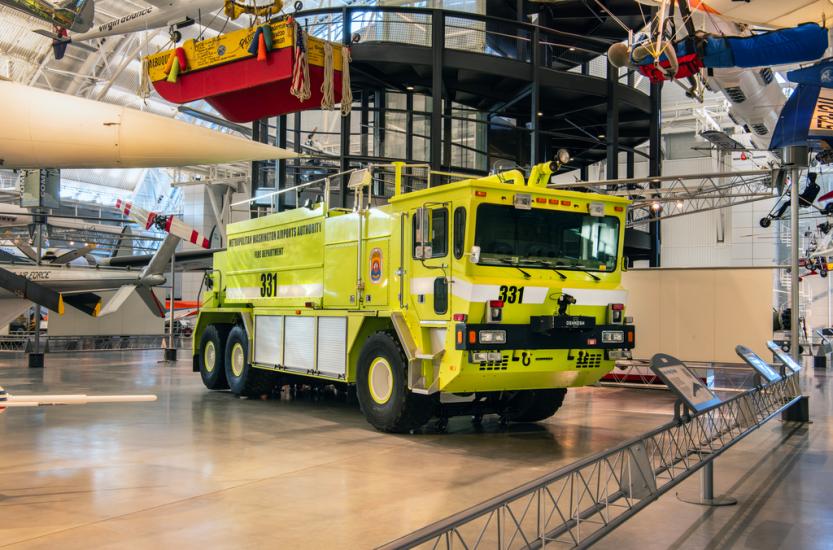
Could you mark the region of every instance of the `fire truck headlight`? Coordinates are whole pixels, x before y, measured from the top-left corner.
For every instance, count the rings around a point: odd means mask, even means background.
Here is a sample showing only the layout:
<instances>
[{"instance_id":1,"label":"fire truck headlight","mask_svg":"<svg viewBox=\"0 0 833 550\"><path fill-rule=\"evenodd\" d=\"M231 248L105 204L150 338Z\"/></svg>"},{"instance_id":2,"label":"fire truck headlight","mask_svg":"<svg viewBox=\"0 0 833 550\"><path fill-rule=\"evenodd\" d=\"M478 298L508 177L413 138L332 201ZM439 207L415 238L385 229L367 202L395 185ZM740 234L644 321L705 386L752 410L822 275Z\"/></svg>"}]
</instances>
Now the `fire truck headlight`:
<instances>
[{"instance_id":1,"label":"fire truck headlight","mask_svg":"<svg viewBox=\"0 0 833 550\"><path fill-rule=\"evenodd\" d=\"M479 343L489 343L502 344L506 343L506 331L502 330L480 330L479 333Z\"/></svg>"},{"instance_id":2,"label":"fire truck headlight","mask_svg":"<svg viewBox=\"0 0 833 550\"><path fill-rule=\"evenodd\" d=\"M624 331L602 331L602 343L607 344L624 343Z\"/></svg>"}]
</instances>

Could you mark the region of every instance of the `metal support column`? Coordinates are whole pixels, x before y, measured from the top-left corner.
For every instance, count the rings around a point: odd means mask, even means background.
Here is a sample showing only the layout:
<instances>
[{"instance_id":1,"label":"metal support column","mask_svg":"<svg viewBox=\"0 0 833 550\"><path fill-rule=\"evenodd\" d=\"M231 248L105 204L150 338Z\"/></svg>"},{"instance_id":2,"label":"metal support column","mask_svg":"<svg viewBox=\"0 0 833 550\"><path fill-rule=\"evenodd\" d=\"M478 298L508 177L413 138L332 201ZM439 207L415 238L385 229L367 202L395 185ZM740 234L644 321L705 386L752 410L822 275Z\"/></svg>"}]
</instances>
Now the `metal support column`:
<instances>
[{"instance_id":1,"label":"metal support column","mask_svg":"<svg viewBox=\"0 0 833 550\"><path fill-rule=\"evenodd\" d=\"M406 131L405 140L405 157L407 161L412 161L414 157L413 145L414 116L413 112L414 106L414 102L413 93L410 92L406 94L406 120L405 133Z\"/></svg>"},{"instance_id":2,"label":"metal support column","mask_svg":"<svg viewBox=\"0 0 833 550\"><path fill-rule=\"evenodd\" d=\"M448 168L452 167L452 150L453 136L452 101L449 99L445 99L443 103L443 159L442 163L443 167Z\"/></svg>"},{"instance_id":3,"label":"metal support column","mask_svg":"<svg viewBox=\"0 0 833 550\"><path fill-rule=\"evenodd\" d=\"M790 353L800 364L801 358L799 343L800 297L799 262L800 248L799 215L800 188L799 181L801 170L807 166L809 153L806 146L793 146L785 148L783 156L784 160L784 165L791 168L790 214L791 278L790 298L791 318Z\"/></svg>"},{"instance_id":4,"label":"metal support column","mask_svg":"<svg viewBox=\"0 0 833 550\"><path fill-rule=\"evenodd\" d=\"M626 156L626 177L630 179L635 178L635 153L633 147L627 149ZM627 74L627 86L633 88L635 85L635 74L633 70L629 70Z\"/></svg>"},{"instance_id":5,"label":"metal support column","mask_svg":"<svg viewBox=\"0 0 833 550\"><path fill-rule=\"evenodd\" d=\"M294 115L293 130L293 148L296 153L302 153L302 131L301 133L302 119L301 112L296 112ZM301 182L301 159L296 159L293 164L295 165L293 186L298 186ZM294 201L295 194L291 193L285 193L284 204L286 205L290 199L292 202L292 206L295 207L299 206Z\"/></svg>"},{"instance_id":6,"label":"metal support column","mask_svg":"<svg viewBox=\"0 0 833 550\"><path fill-rule=\"evenodd\" d=\"M40 304L34 304L34 350L28 356L28 364L29 368L44 368L44 354L41 349L40 333L42 318ZM43 229L46 222L47 221L43 210L33 211L33 220L36 224L37 254L37 261L36 263L39 267L42 263L43 249Z\"/></svg>"},{"instance_id":7,"label":"metal support column","mask_svg":"<svg viewBox=\"0 0 833 550\"><path fill-rule=\"evenodd\" d=\"M442 139L443 77L444 48L445 44L445 23L443 11L436 8L432 13L432 88L431 92L432 98L432 105L430 127L430 164L432 169L440 171L442 163Z\"/></svg>"},{"instance_id":8,"label":"metal support column","mask_svg":"<svg viewBox=\"0 0 833 550\"><path fill-rule=\"evenodd\" d=\"M716 497L714 491L714 459L706 463L700 471L701 481L700 494L696 497L690 497L682 496L677 492L677 498L682 501L687 503L715 507L736 505L738 501L735 498L726 496Z\"/></svg>"},{"instance_id":9,"label":"metal support column","mask_svg":"<svg viewBox=\"0 0 833 550\"><path fill-rule=\"evenodd\" d=\"M258 189L265 186L264 175L264 162L260 161L253 161L251 164L251 198L256 198ZM266 144L269 140L269 130L268 119L254 120L252 126L252 141ZM256 217L258 209L255 203L251 203L251 209L252 217Z\"/></svg>"},{"instance_id":10,"label":"metal support column","mask_svg":"<svg viewBox=\"0 0 833 550\"><path fill-rule=\"evenodd\" d=\"M531 80L532 82L530 96L530 118L531 122L530 129L530 166L533 166L542 161L541 148L541 137L540 128L541 118L540 81L541 50L540 45L540 29L537 25L533 31L532 35L531 54Z\"/></svg>"},{"instance_id":11,"label":"metal support column","mask_svg":"<svg viewBox=\"0 0 833 550\"><path fill-rule=\"evenodd\" d=\"M369 91L365 88L361 93L360 136L360 153L363 158L369 156Z\"/></svg>"},{"instance_id":12,"label":"metal support column","mask_svg":"<svg viewBox=\"0 0 833 550\"><path fill-rule=\"evenodd\" d=\"M351 114L342 118L341 122L340 141L340 171L345 172L350 168L349 158L351 146L351 126L352 111ZM346 6L342 11L343 30L342 43L348 47L352 42L352 9ZM347 188L348 178L341 176L340 193L340 197L339 202L341 207L347 207L347 202L348 192Z\"/></svg>"},{"instance_id":13,"label":"metal support column","mask_svg":"<svg viewBox=\"0 0 833 550\"><path fill-rule=\"evenodd\" d=\"M276 118L276 136L275 145L280 148L286 149L287 143L287 115L282 115ZM287 161L285 159L276 161L275 168L275 189L279 190L287 187ZM277 211L281 211L285 210L285 199L287 194L278 195Z\"/></svg>"},{"instance_id":14,"label":"metal support column","mask_svg":"<svg viewBox=\"0 0 833 550\"><path fill-rule=\"evenodd\" d=\"M164 352L164 362L177 362L177 351L174 333L175 317L175 293L176 289L175 278L175 254L171 256L170 285L169 310L169 321L167 345Z\"/></svg>"},{"instance_id":15,"label":"metal support column","mask_svg":"<svg viewBox=\"0 0 833 550\"><path fill-rule=\"evenodd\" d=\"M649 176L654 177L661 176L662 168L661 125L661 101L662 83L652 84L650 90L650 104L651 108L649 130ZM661 267L661 222L658 220L649 224L651 248L650 267ZM662 183L651 183L650 188L660 188Z\"/></svg>"},{"instance_id":16,"label":"metal support column","mask_svg":"<svg viewBox=\"0 0 833 550\"><path fill-rule=\"evenodd\" d=\"M374 94L374 156L379 157L385 157L385 145L386 137L387 99L385 89L377 89Z\"/></svg>"},{"instance_id":17,"label":"metal support column","mask_svg":"<svg viewBox=\"0 0 833 550\"><path fill-rule=\"evenodd\" d=\"M619 112L618 87L619 69L608 62L606 65L607 71L606 75L607 81L607 117L605 137L606 145L606 179L617 179L619 176L618 172L619 142Z\"/></svg>"}]
</instances>

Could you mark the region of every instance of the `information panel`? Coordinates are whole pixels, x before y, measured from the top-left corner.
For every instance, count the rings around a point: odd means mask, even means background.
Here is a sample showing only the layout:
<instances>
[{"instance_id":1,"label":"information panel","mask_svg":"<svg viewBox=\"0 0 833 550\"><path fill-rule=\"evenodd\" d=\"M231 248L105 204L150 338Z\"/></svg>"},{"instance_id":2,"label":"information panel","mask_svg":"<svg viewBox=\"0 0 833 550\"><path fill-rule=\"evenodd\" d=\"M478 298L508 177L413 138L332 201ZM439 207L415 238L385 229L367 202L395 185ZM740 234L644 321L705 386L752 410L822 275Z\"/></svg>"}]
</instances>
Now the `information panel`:
<instances>
[{"instance_id":1,"label":"information panel","mask_svg":"<svg viewBox=\"0 0 833 550\"><path fill-rule=\"evenodd\" d=\"M801 365L795 361L793 357L787 353L776 343L771 340L767 342L767 346L780 361L790 370L795 373L799 372L801 369Z\"/></svg>"},{"instance_id":2,"label":"information panel","mask_svg":"<svg viewBox=\"0 0 833 550\"><path fill-rule=\"evenodd\" d=\"M665 382L667 386L678 394L693 411L700 412L720 404L722 401L706 386L704 382L696 377L686 365L679 360L667 354L655 354L651 361L651 369Z\"/></svg>"},{"instance_id":3,"label":"information panel","mask_svg":"<svg viewBox=\"0 0 833 550\"><path fill-rule=\"evenodd\" d=\"M740 345L735 347L737 355L751 366L769 383L773 383L782 379L781 375L759 356L747 347Z\"/></svg>"}]
</instances>

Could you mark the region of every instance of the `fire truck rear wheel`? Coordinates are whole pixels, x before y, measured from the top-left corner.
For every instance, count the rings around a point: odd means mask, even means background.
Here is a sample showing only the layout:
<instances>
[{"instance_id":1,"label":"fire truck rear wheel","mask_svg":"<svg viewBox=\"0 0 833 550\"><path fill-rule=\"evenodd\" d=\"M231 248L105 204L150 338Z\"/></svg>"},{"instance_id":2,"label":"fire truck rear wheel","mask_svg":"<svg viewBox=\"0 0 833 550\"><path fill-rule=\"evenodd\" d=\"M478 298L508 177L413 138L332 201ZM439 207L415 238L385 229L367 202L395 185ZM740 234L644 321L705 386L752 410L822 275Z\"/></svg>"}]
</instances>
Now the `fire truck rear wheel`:
<instances>
[{"instance_id":1,"label":"fire truck rear wheel","mask_svg":"<svg viewBox=\"0 0 833 550\"><path fill-rule=\"evenodd\" d=\"M201 377L204 384L208 389L215 390L227 389L228 385L226 377L224 360L225 356L225 345L231 326L227 325L216 325L212 324L205 329L200 340L199 353L199 365Z\"/></svg>"},{"instance_id":2,"label":"fire truck rear wheel","mask_svg":"<svg viewBox=\"0 0 833 550\"><path fill-rule=\"evenodd\" d=\"M508 415L510 420L516 422L537 422L553 416L562 405L567 392L567 388L559 388L555 389L548 389L528 390L519 392L514 396L510 402Z\"/></svg>"},{"instance_id":3,"label":"fire truck rear wheel","mask_svg":"<svg viewBox=\"0 0 833 550\"><path fill-rule=\"evenodd\" d=\"M412 393L408 388L407 377L407 360L398 339L391 332L377 332L365 342L359 358L357 371L356 390L361 409L368 422L380 431L395 433L406 433L419 428L429 421L435 410L436 400L429 396Z\"/></svg>"},{"instance_id":4,"label":"fire truck rear wheel","mask_svg":"<svg viewBox=\"0 0 833 550\"><path fill-rule=\"evenodd\" d=\"M278 381L278 377L275 373L253 367L249 361L249 342L244 328L239 325L230 330L225 349L225 375L230 389L235 395L249 397L258 397L271 394Z\"/></svg>"}]
</instances>

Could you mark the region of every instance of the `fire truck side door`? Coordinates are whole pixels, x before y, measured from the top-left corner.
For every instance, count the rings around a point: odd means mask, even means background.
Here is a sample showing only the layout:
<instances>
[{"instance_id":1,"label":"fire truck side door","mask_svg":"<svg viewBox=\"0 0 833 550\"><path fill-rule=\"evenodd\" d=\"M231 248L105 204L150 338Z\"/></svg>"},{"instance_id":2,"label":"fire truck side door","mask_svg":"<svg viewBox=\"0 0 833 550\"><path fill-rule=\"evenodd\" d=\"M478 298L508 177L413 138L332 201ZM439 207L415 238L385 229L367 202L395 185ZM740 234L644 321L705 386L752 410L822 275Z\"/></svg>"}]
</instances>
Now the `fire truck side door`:
<instances>
[{"instance_id":1,"label":"fire truck side door","mask_svg":"<svg viewBox=\"0 0 833 550\"><path fill-rule=\"evenodd\" d=\"M418 311L420 320L445 320L449 318L449 285L447 275L449 271L450 214L447 203L417 208L411 215L411 239L410 252L412 260L406 292L410 294L411 305Z\"/></svg>"}]
</instances>

